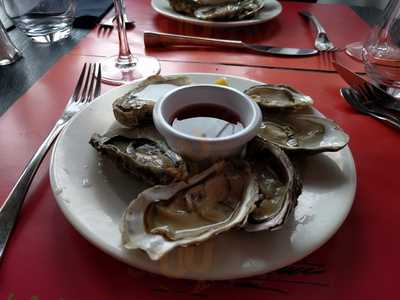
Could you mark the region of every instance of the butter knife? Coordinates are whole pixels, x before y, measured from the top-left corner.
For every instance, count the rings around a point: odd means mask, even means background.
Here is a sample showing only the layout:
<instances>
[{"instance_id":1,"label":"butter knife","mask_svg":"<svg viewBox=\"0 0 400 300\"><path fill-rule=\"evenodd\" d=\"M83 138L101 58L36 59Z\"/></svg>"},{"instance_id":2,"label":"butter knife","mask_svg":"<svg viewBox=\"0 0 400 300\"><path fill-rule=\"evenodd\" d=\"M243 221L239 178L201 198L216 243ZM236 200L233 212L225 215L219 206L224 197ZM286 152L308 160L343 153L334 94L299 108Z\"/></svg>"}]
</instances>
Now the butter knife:
<instances>
[{"instance_id":1,"label":"butter knife","mask_svg":"<svg viewBox=\"0 0 400 300\"><path fill-rule=\"evenodd\" d=\"M363 89L367 88L374 94L374 98L370 100L376 102L376 105L380 105L383 108L395 111L400 113L400 101L376 85L366 80L360 76L354 73L350 70L341 64L337 62L333 62L333 65L341 77L356 91L361 94L363 93Z\"/></svg>"},{"instance_id":2,"label":"butter knife","mask_svg":"<svg viewBox=\"0 0 400 300\"><path fill-rule=\"evenodd\" d=\"M264 54L284 56L308 56L318 54L318 51L314 49L290 48L274 47L274 46L254 44L247 44L237 40L230 40L206 38L164 33L145 31L144 34L144 43L146 48L169 46L192 46L225 47L249 50Z\"/></svg>"}]
</instances>

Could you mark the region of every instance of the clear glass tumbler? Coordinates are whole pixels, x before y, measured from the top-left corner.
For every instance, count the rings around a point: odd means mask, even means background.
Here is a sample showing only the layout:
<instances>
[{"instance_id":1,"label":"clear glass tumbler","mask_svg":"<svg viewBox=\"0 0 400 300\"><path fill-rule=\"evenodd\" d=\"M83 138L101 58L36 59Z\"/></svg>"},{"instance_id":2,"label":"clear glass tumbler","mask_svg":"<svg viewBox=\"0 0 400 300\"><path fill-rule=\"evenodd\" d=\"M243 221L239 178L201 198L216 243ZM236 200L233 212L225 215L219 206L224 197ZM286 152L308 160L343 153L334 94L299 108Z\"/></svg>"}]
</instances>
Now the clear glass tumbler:
<instances>
[{"instance_id":1,"label":"clear glass tumbler","mask_svg":"<svg viewBox=\"0 0 400 300\"><path fill-rule=\"evenodd\" d=\"M374 27L364 45L364 48L362 54L366 72L369 77L379 84L391 88L400 89L400 0L390 0L384 12L384 16L380 24Z\"/></svg>"},{"instance_id":2,"label":"clear glass tumbler","mask_svg":"<svg viewBox=\"0 0 400 300\"><path fill-rule=\"evenodd\" d=\"M7 34L7 33L0 19L0 66L5 65L11 64L17 60L21 57L21 53L12 42Z\"/></svg>"},{"instance_id":3,"label":"clear glass tumbler","mask_svg":"<svg viewBox=\"0 0 400 300\"><path fill-rule=\"evenodd\" d=\"M34 42L45 43L56 42L69 36L70 34L75 13L75 0L2 0L6 13L13 21L16 26L24 33L32 38Z\"/></svg>"}]
</instances>

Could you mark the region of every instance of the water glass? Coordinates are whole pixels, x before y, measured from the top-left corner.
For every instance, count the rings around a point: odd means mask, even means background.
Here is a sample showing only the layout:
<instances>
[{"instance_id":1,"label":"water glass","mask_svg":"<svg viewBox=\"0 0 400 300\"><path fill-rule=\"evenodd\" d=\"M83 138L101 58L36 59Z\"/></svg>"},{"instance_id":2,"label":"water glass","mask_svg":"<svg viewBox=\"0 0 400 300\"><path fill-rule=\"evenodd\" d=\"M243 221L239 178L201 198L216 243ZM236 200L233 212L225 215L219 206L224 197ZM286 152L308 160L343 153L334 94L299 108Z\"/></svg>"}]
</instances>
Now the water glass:
<instances>
[{"instance_id":1,"label":"water glass","mask_svg":"<svg viewBox=\"0 0 400 300\"><path fill-rule=\"evenodd\" d=\"M0 19L0 66L10 64L14 62L21 57L21 53L20 52L15 46L10 39Z\"/></svg>"},{"instance_id":2,"label":"water glass","mask_svg":"<svg viewBox=\"0 0 400 300\"><path fill-rule=\"evenodd\" d=\"M70 34L75 13L75 0L2 0L6 13L13 21L17 28L32 38L34 42L44 43L55 42L68 37Z\"/></svg>"}]
</instances>

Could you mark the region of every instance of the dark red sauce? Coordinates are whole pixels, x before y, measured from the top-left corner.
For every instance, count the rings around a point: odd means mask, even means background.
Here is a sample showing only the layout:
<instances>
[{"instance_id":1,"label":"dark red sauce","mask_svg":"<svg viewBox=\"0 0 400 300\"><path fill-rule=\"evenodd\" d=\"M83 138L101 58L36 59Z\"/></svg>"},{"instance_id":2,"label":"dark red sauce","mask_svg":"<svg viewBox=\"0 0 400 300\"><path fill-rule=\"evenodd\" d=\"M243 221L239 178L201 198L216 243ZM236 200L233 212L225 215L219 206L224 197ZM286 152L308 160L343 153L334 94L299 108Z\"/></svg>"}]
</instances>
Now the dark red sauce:
<instances>
[{"instance_id":1,"label":"dark red sauce","mask_svg":"<svg viewBox=\"0 0 400 300\"><path fill-rule=\"evenodd\" d=\"M243 129L243 125L238 114L232 110L220 105L212 104L195 104L184 107L176 112L171 118L170 123L174 129L186 134L198 137L211 138L226 137L235 134Z\"/></svg>"}]
</instances>

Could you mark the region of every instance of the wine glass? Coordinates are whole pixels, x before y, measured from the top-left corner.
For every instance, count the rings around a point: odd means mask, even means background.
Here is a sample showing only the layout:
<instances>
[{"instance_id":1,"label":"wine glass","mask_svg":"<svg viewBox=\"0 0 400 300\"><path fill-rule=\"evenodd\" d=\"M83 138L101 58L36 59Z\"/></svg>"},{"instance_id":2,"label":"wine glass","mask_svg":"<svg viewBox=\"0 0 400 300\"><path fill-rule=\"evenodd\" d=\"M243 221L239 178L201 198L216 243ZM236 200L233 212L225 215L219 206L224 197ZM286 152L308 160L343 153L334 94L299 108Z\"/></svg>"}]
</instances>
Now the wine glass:
<instances>
[{"instance_id":1,"label":"wine glass","mask_svg":"<svg viewBox=\"0 0 400 300\"><path fill-rule=\"evenodd\" d=\"M393 91L397 90L396 95L400 90L400 39L399 35L400 29L400 1L396 0L390 0L388 5L385 10L382 22L373 29L370 34L368 39L364 45L363 54L363 61L367 75L377 83L393 90Z\"/></svg>"},{"instance_id":2,"label":"wine glass","mask_svg":"<svg viewBox=\"0 0 400 300\"><path fill-rule=\"evenodd\" d=\"M150 76L158 74L160 71L160 65L157 59L153 57L137 54L132 54L130 50L126 33L126 26L123 18L124 8L123 0L113 0L114 4L116 20L117 21L119 45L119 54L116 56L109 57L102 62L102 81L107 84L119 85Z\"/></svg>"},{"instance_id":3,"label":"wine glass","mask_svg":"<svg viewBox=\"0 0 400 300\"><path fill-rule=\"evenodd\" d=\"M345 49L345 53L350 56L360 61L362 61L362 55L364 47L364 43L359 41L358 42L354 42L347 45L346 45Z\"/></svg>"},{"instance_id":4,"label":"wine glass","mask_svg":"<svg viewBox=\"0 0 400 300\"><path fill-rule=\"evenodd\" d=\"M363 41L358 41L349 44L345 46L345 53L350 56L360 61L363 61L364 44L368 41L361 42ZM382 16L381 17L385 20L386 16L391 9L391 5L389 0L389 2L386 6ZM383 21L378 21L378 24L382 22Z\"/></svg>"}]
</instances>

